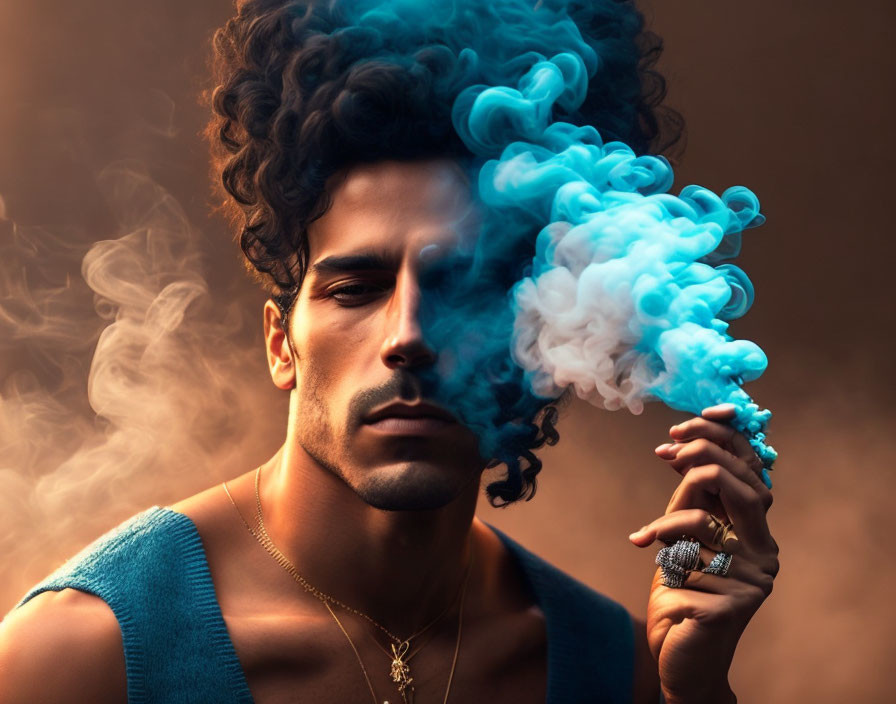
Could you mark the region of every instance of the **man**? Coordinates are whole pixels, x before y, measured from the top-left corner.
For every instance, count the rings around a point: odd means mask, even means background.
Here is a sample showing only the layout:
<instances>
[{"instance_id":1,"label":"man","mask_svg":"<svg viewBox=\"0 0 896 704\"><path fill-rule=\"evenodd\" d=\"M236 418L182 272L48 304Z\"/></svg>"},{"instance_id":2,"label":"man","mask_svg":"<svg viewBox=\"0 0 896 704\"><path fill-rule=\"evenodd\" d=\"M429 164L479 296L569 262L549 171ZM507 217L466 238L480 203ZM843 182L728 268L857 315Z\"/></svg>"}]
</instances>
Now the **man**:
<instances>
[{"instance_id":1,"label":"man","mask_svg":"<svg viewBox=\"0 0 896 704\"><path fill-rule=\"evenodd\" d=\"M706 564L722 547L736 556L726 577L693 570L679 589L654 581L646 624L562 574L474 517L482 471L494 463L471 426L442 401L466 338L460 332L438 346L430 303L440 291L432 272L477 245L482 214L469 186L468 155L452 132L436 79L442 58L418 54L416 64L364 61L371 38L338 29L338 17L321 4L266 0L241 4L237 15L218 36L219 84L215 102L219 168L239 213L243 252L275 294L264 307L264 329L269 370L276 386L291 393L287 435L280 452L259 468L172 506L139 515L43 583L4 621L0 635L0 702L444 701L489 702L659 701L661 688L668 702L733 702L726 676L738 638L772 587L778 553L764 517L770 503L748 442L726 424L731 409L714 408L676 428L656 452L684 477L665 514L631 538L640 547L689 535L704 544L700 556ZM540 465L532 452L554 432L547 400L515 424L522 429L505 477L488 488L495 504L531 495ZM737 529L737 541L718 530L712 515L727 517ZM525 262L525 253L514 252L505 268ZM635 119L624 136L635 142ZM610 110L613 95L598 110Z\"/></svg>"}]
</instances>

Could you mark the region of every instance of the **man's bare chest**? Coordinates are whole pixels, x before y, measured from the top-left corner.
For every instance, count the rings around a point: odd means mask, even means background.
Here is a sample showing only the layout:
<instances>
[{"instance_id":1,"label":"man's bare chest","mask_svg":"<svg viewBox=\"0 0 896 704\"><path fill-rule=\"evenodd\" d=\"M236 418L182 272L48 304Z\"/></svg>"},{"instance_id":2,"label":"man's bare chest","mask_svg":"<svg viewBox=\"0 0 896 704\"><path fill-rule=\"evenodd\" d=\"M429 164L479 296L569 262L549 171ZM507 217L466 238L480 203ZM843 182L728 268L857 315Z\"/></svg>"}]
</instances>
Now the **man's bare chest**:
<instances>
[{"instance_id":1,"label":"man's bare chest","mask_svg":"<svg viewBox=\"0 0 896 704\"><path fill-rule=\"evenodd\" d=\"M296 586L294 580L233 519L231 504L195 509L193 519L200 530L217 598L225 624L253 699L259 704L277 704L281 702L354 703L402 704L402 699L390 675L392 660L389 640L357 616L339 610L340 627L322 603ZM546 620L529 590L521 570L493 532L480 525L477 553L480 570L470 581L461 625L456 610L448 612L444 621L412 643L408 662L415 692L415 704L442 703L449 691L448 702L491 702L495 704L544 704L548 682Z\"/></svg>"},{"instance_id":2,"label":"man's bare chest","mask_svg":"<svg viewBox=\"0 0 896 704\"><path fill-rule=\"evenodd\" d=\"M392 657L388 654L387 645L376 637L365 624L354 622L347 613L338 615L343 631L321 604L322 617L306 618L273 614L224 618L256 704L296 702L402 704L403 700L391 675ZM456 617L427 639L425 635L410 648L408 664L414 704L441 704L449 691L448 702L488 702L498 704L545 704L547 684L547 646L542 613L536 609L497 619L490 624L464 622L458 647Z\"/></svg>"}]
</instances>

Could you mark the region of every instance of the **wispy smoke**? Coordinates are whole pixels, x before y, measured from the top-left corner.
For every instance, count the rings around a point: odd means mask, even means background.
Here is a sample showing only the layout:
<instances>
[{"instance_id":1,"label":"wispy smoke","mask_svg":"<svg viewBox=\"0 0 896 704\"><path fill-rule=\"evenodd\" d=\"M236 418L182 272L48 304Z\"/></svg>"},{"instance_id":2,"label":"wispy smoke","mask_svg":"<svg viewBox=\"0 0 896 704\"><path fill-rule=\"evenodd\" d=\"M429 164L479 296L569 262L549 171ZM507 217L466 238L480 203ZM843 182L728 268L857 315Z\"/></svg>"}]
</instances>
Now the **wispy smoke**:
<instances>
[{"instance_id":1,"label":"wispy smoke","mask_svg":"<svg viewBox=\"0 0 896 704\"><path fill-rule=\"evenodd\" d=\"M199 238L179 204L137 164L119 163L106 168L97 179L119 224L117 237L80 247L48 231L5 223L0 305L0 356L6 363L0 400L0 550L22 589L47 570L46 555L62 555L109 527L110 523L157 502L165 503L246 469L246 462L269 440L271 419L258 411L266 406L265 385L253 371L263 370L262 350L245 344L242 313L236 304L214 303L204 279ZM70 273L61 284L56 280L82 258L81 277ZM14 371L25 362L42 374Z\"/></svg>"}]
</instances>

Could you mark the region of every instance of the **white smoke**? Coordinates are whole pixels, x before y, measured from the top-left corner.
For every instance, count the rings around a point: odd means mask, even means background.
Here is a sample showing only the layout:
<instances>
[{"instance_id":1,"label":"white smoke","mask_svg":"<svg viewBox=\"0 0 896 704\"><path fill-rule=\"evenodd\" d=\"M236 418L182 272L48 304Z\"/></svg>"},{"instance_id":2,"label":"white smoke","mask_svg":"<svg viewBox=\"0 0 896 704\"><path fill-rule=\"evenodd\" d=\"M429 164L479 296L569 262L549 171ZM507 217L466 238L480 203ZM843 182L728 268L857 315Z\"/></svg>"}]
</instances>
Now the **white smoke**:
<instances>
[{"instance_id":1,"label":"white smoke","mask_svg":"<svg viewBox=\"0 0 896 704\"><path fill-rule=\"evenodd\" d=\"M271 383L267 383L262 346L248 343L244 322L245 301L214 302L202 273L204 264L199 235L174 197L153 181L140 165L119 163L105 169L97 179L119 224L118 236L83 247L40 228L21 228L4 221L0 268L0 483L0 552L5 560L0 613L33 583L80 546L124 518L155 503L169 503L250 468L281 438L285 412L278 414ZM83 257L81 277L70 270Z\"/></svg>"}]
</instances>

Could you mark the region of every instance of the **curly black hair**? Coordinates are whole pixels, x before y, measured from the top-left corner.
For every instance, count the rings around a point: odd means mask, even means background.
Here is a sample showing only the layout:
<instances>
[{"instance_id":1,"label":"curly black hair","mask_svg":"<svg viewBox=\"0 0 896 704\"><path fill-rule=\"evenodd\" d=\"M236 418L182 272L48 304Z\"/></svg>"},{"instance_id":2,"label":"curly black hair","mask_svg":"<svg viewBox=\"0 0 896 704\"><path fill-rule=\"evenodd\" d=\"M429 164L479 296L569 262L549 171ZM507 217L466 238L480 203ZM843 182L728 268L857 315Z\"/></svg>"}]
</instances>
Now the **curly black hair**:
<instances>
[{"instance_id":1,"label":"curly black hair","mask_svg":"<svg viewBox=\"0 0 896 704\"><path fill-rule=\"evenodd\" d=\"M352 166L380 161L447 158L471 165L472 157L452 125L451 111L454 98L472 82L468 67L463 68L457 52L435 38L412 48L390 46L379 33L348 23L339 2L315 0L236 0L236 14L214 36L212 66L214 86L207 94L214 114L205 132L211 146L213 174L225 192L223 207L236 225L247 268L287 314L305 275L309 253L307 227L329 209L328 179ZM580 26L584 35L612 42L615 50L603 58L602 80L591 80L583 106L574 114L555 114L555 119L595 126L606 139L623 140L638 153L665 153L672 158L683 145L684 125L680 115L663 104L667 85L655 68L663 42L644 28L644 21L631 0L608 0L606 12L589 15L590 26ZM541 462L531 450L556 443L557 402L545 401L522 430L521 460L507 462L507 477L486 487L493 506L533 497ZM576 21L576 6L573 2L569 14Z\"/></svg>"}]
</instances>

